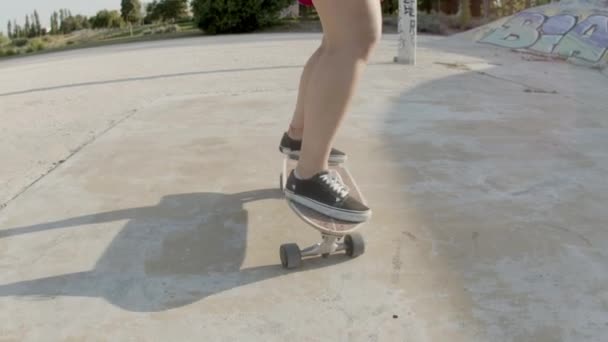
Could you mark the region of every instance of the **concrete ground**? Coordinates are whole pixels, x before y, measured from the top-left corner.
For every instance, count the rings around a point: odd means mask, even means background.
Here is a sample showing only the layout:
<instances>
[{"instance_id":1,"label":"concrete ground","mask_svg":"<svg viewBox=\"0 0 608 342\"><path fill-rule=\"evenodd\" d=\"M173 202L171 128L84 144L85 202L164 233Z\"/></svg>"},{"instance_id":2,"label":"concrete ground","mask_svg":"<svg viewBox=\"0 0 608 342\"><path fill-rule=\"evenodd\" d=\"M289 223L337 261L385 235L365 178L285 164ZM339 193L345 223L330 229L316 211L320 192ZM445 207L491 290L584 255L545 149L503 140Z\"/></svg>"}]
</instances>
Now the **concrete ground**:
<instances>
[{"instance_id":1,"label":"concrete ground","mask_svg":"<svg viewBox=\"0 0 608 342\"><path fill-rule=\"evenodd\" d=\"M448 38L420 37L417 67L393 64L398 37L386 34L366 73L335 146L350 153L350 169L375 212L372 220L361 229L367 243L367 253L355 260L342 256L306 261L299 271L282 270L277 249L284 242L313 243L319 237L293 214L277 190L281 159L276 145L292 114L301 68L320 40L319 34L256 34L250 35L193 38L81 50L0 62L0 280L0 341L80 340L281 341L599 341L608 336L608 181L607 76L593 70Z\"/></svg>"}]
</instances>

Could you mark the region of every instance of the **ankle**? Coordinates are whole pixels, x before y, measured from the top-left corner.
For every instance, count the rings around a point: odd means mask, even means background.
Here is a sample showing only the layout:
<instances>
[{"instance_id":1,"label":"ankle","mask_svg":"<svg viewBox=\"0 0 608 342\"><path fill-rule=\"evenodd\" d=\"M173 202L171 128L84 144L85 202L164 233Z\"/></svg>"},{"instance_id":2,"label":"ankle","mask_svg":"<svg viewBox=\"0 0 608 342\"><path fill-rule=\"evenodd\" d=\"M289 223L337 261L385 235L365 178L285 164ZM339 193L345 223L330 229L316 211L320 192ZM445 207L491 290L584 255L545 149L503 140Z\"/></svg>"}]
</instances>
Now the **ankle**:
<instances>
[{"instance_id":1,"label":"ankle","mask_svg":"<svg viewBox=\"0 0 608 342\"><path fill-rule=\"evenodd\" d=\"M327 167L323 168L324 167L318 168L304 168L300 166L297 166L294 170L295 175L297 179L304 180L310 179L311 178L320 172L327 169Z\"/></svg>"},{"instance_id":2,"label":"ankle","mask_svg":"<svg viewBox=\"0 0 608 342\"><path fill-rule=\"evenodd\" d=\"M303 128L294 127L291 123L287 132L288 136L292 139L297 140L302 140L303 134Z\"/></svg>"}]
</instances>

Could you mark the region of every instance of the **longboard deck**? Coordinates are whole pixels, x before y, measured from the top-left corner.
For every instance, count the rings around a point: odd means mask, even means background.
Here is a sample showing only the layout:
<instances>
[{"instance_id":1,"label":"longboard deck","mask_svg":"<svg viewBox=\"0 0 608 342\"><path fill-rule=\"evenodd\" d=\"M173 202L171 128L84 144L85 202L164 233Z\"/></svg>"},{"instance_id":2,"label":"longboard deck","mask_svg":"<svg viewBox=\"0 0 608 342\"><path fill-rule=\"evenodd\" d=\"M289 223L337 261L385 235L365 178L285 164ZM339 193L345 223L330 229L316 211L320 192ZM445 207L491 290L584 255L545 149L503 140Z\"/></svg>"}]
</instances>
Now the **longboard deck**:
<instances>
[{"instance_id":1,"label":"longboard deck","mask_svg":"<svg viewBox=\"0 0 608 342\"><path fill-rule=\"evenodd\" d=\"M351 233L358 229L363 222L356 222L344 221L332 218L302 205L291 200L286 199L290 207L299 217L319 231L324 234L339 236L343 236ZM361 193L352 176L344 166L340 165L330 165L329 168L338 172L344 183L350 190L351 195L365 204L366 202ZM298 161L288 158L284 158L283 171L281 179L282 183L282 188L284 189L287 178L291 172L297 165Z\"/></svg>"}]
</instances>

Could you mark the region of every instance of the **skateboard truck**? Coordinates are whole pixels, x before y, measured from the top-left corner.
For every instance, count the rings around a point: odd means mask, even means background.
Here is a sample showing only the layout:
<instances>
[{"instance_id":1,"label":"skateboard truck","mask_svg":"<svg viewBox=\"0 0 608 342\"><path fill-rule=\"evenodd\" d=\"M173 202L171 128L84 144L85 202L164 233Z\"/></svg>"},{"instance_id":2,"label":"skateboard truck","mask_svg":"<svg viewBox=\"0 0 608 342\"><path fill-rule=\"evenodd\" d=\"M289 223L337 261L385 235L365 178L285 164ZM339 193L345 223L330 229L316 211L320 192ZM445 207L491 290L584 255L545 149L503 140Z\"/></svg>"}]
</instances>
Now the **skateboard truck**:
<instances>
[{"instance_id":1,"label":"skateboard truck","mask_svg":"<svg viewBox=\"0 0 608 342\"><path fill-rule=\"evenodd\" d=\"M288 206L306 223L321 233L322 241L306 248L302 249L295 243L287 243L280 246L280 254L281 262L283 267L289 269L300 267L303 258L321 256L325 258L334 253L344 251L346 255L353 258L363 254L365 250L365 245L362 235L355 231L362 225L362 222L353 222L338 220L327 216L287 199ZM351 194L358 199L365 202L361 193L352 176L343 164L330 164L330 168L336 171L344 181L348 188L352 190ZM296 167L298 162L288 156L284 158L282 171L279 177L279 185L281 190L284 191L286 179L289 173Z\"/></svg>"},{"instance_id":2,"label":"skateboard truck","mask_svg":"<svg viewBox=\"0 0 608 342\"><path fill-rule=\"evenodd\" d=\"M362 236L358 233L353 233L342 237L326 234L322 234L322 241L311 246L301 250L297 244L291 243L281 245L280 250L281 263L284 268L290 269L299 267L303 258L321 256L326 258L331 254L338 252L345 251L349 257L356 257L364 253L365 249L365 245Z\"/></svg>"}]
</instances>

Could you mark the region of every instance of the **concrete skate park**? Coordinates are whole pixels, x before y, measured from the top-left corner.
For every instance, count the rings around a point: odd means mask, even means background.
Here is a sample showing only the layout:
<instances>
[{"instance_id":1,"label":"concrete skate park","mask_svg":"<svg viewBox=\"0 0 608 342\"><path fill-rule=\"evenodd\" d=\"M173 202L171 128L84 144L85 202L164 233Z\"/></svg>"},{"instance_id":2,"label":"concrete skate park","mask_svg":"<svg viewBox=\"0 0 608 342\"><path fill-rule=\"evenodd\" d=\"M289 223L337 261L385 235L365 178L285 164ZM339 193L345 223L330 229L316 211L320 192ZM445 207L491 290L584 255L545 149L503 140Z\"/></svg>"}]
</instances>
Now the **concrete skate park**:
<instances>
[{"instance_id":1,"label":"concrete skate park","mask_svg":"<svg viewBox=\"0 0 608 342\"><path fill-rule=\"evenodd\" d=\"M278 187L282 159L277 145L292 115L303 65L322 39L319 33L272 33L189 38L84 49L0 61L0 205L0 341L148 340L152 341L600 341L608 336L608 181L608 139L606 51L597 46L564 59L554 45L545 55L521 50L548 49L546 39L541 45L499 46L496 30L509 30L503 24L453 37L418 36L417 65L394 63L399 35L387 32L369 64L335 146L349 154L348 166L373 210L373 218L359 230L366 240L366 253L354 259L343 255L305 260L301 268L289 271L280 267L279 245L291 241L303 246L317 242L320 236L292 212Z\"/></svg>"}]
</instances>

